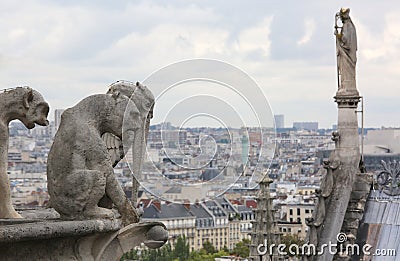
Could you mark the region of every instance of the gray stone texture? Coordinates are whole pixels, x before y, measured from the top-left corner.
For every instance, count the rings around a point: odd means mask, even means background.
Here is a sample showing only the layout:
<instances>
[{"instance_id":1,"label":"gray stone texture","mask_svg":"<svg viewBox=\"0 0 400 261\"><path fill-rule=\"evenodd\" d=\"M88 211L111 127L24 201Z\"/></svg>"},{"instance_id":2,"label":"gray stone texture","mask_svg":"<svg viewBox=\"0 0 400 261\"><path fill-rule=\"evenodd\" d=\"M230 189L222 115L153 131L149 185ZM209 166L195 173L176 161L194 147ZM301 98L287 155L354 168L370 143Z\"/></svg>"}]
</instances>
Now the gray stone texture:
<instances>
[{"instance_id":1,"label":"gray stone texture","mask_svg":"<svg viewBox=\"0 0 400 261\"><path fill-rule=\"evenodd\" d=\"M134 155L135 149L139 150L140 156L143 152L144 136L144 123L147 116L126 96L117 92L113 94L100 94L87 97L75 106L64 111L61 118L61 122L49 154L47 171L48 179L48 188L50 196L50 205L58 211L63 219L78 220L96 218L115 218L114 213L109 209L103 208L98 206L100 200L105 196L111 199L121 215L124 225L139 222L139 217L137 211L130 203L116 179L113 172L113 164L106 145L101 137L104 133L111 133L127 144L133 142ZM153 105L153 100L143 100L141 104L149 112L149 107ZM137 161L135 167L140 168L141 161ZM142 89L138 87L138 93Z\"/></svg>"},{"instance_id":2,"label":"gray stone texture","mask_svg":"<svg viewBox=\"0 0 400 261\"><path fill-rule=\"evenodd\" d=\"M136 205L139 186L137 178L141 178L141 169L143 162L144 152L150 124L150 121L153 116L154 97L149 89L138 82L134 84L130 82L122 81L118 81L111 85L107 93L107 94L124 95L132 101L139 111L141 120L143 120L142 127L135 134L133 140L126 139L123 143L117 136L106 133L103 135L103 139L106 143L108 150L111 155L114 167L132 146L133 154L132 170L133 174L132 186L132 197L131 202ZM116 144L120 144L117 147Z\"/></svg>"},{"instance_id":3,"label":"gray stone texture","mask_svg":"<svg viewBox=\"0 0 400 261\"><path fill-rule=\"evenodd\" d=\"M253 226L251 234L251 244L249 245L250 251L249 255L249 260L254 261L274 261L281 260L276 250L270 255L269 250L265 255L260 255L257 250L259 245L267 242L267 246L268 250L271 244L280 245L280 234L277 228L277 223L274 216L276 211L273 207L272 202L274 198L270 196L270 184L274 181L268 177L267 173L263 178L259 183L260 188L257 197L257 208L258 209L254 210L255 215L255 219L253 222ZM260 250L264 250L263 248Z\"/></svg>"},{"instance_id":4,"label":"gray stone texture","mask_svg":"<svg viewBox=\"0 0 400 261\"><path fill-rule=\"evenodd\" d=\"M339 86L337 93L337 95L343 95L358 96L358 92L356 86L356 66L357 58L356 54L357 50L357 39L356 30L354 25L349 15L350 9L343 8L336 14L336 22L335 31L336 39L337 59ZM337 26L337 20L340 19L342 23L341 27Z\"/></svg>"},{"instance_id":5,"label":"gray stone texture","mask_svg":"<svg viewBox=\"0 0 400 261\"><path fill-rule=\"evenodd\" d=\"M362 211L356 209L358 205L354 205L354 201L351 202L351 209L348 208L351 197L355 200L365 200L366 195L365 191L355 191L352 193L354 183L358 174L360 173L359 166L360 158L357 113L357 105L360 99L356 86L355 77L356 55L357 45L355 28L349 16L349 9L343 9L336 15L336 19L340 18L344 24L340 32L335 31L338 56L338 69L339 87L335 97L335 101L338 105L338 131L333 133L332 139L335 141L335 149L330 156L329 161L325 162L324 166L327 170L327 176L323 179L321 184L323 201L319 200L313 215L313 219L310 225L310 232L316 232L314 241L318 242L318 248L321 249L323 245L337 244L337 236L341 232L346 214L348 219L345 225L346 230L354 231L363 214ZM333 260L334 256L330 251L324 251L322 255L309 257L308 260L329 261ZM316 222L316 217L323 222Z\"/></svg>"},{"instance_id":6,"label":"gray stone texture","mask_svg":"<svg viewBox=\"0 0 400 261\"><path fill-rule=\"evenodd\" d=\"M19 119L29 128L33 128L36 124L47 125L48 106L39 93L28 88L18 88L0 93L0 139L2 160L0 164L0 188L2 192L0 200L0 260L119 260L124 253L143 243L150 248L158 248L165 244L168 238L166 227L160 222L139 222L139 217L136 210L130 203L114 175L113 167L132 145L136 158L133 163L134 172L140 173L145 137L148 130L149 114L154 104L154 98L150 91L144 86L137 84L133 89L131 85L128 94L126 90L115 88L109 93L89 96L73 107L65 111L48 158L48 186L50 197L50 205L55 208L21 211L21 216L12 208L6 169L8 137L8 124L10 120ZM113 158L102 138L106 132L119 140L118 159ZM117 210L104 208L101 201L106 195ZM10 217L24 217L19 219L10 219Z\"/></svg>"},{"instance_id":7,"label":"gray stone texture","mask_svg":"<svg viewBox=\"0 0 400 261\"><path fill-rule=\"evenodd\" d=\"M123 228L121 220L98 219L94 220L68 221L57 219L42 219L43 216L57 216L56 211L49 209L24 212L20 213L24 216L30 216L32 219L0 219L0 260L102 260L119 260L123 254L142 243L151 248L157 248L163 245L167 241L168 235L166 228L161 222L145 222L132 224ZM38 218L33 217L35 212Z\"/></svg>"},{"instance_id":8,"label":"gray stone texture","mask_svg":"<svg viewBox=\"0 0 400 261\"><path fill-rule=\"evenodd\" d=\"M15 120L20 120L26 127L30 129L34 128L36 124L44 126L48 125L47 117L49 110L49 106L40 93L28 87L18 87L13 89L3 90L0 94L0 218L22 218L14 209L11 202L10 188L9 179L7 173L8 152L9 134L8 126L10 121Z\"/></svg>"}]
</instances>

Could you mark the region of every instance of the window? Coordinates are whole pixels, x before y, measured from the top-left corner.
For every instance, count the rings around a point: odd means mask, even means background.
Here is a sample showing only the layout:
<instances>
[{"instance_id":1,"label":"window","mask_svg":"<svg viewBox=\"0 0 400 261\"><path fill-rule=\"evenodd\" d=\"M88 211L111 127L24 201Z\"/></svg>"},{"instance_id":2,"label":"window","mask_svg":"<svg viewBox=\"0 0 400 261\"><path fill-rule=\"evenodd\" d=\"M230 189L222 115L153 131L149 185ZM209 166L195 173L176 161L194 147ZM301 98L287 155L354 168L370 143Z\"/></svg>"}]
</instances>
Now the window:
<instances>
[{"instance_id":1,"label":"window","mask_svg":"<svg viewBox=\"0 0 400 261\"><path fill-rule=\"evenodd\" d=\"M301 212L301 209L299 208L297 208L297 215L299 216Z\"/></svg>"},{"instance_id":2,"label":"window","mask_svg":"<svg viewBox=\"0 0 400 261\"><path fill-rule=\"evenodd\" d=\"M305 213L308 214L310 213L310 210L309 209L305 209Z\"/></svg>"},{"instance_id":3,"label":"window","mask_svg":"<svg viewBox=\"0 0 400 261\"><path fill-rule=\"evenodd\" d=\"M293 215L293 209L290 209L289 211L289 215Z\"/></svg>"}]
</instances>

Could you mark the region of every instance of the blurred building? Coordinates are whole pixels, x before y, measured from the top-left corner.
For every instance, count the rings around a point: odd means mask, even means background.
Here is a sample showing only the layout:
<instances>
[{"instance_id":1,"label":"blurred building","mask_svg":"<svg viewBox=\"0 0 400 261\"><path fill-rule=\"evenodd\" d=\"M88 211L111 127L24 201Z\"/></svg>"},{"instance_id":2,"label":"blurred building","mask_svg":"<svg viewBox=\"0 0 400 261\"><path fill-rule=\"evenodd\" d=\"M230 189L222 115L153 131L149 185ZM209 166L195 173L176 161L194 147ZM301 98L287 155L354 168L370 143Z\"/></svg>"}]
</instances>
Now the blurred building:
<instances>
[{"instance_id":1,"label":"blurred building","mask_svg":"<svg viewBox=\"0 0 400 261\"><path fill-rule=\"evenodd\" d=\"M318 122L294 122L293 124L293 128L295 128L297 130L305 130L314 131L318 130Z\"/></svg>"},{"instance_id":2,"label":"blurred building","mask_svg":"<svg viewBox=\"0 0 400 261\"><path fill-rule=\"evenodd\" d=\"M61 116L64 111L64 109L55 109L54 113L55 125L55 130L58 130L58 128L61 122Z\"/></svg>"},{"instance_id":3,"label":"blurred building","mask_svg":"<svg viewBox=\"0 0 400 261\"><path fill-rule=\"evenodd\" d=\"M284 128L284 115L282 114L278 114L280 115L274 115L275 122L275 126L277 129L280 128Z\"/></svg>"}]
</instances>

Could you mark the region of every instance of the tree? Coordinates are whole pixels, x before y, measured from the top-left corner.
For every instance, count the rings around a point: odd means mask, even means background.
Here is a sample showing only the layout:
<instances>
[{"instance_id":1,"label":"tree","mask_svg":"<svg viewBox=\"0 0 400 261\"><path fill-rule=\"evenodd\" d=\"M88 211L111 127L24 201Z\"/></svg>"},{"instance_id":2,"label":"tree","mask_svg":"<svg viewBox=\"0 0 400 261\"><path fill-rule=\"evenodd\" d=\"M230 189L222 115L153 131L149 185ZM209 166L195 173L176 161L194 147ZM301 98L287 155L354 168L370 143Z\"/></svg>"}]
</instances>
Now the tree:
<instances>
[{"instance_id":1,"label":"tree","mask_svg":"<svg viewBox=\"0 0 400 261\"><path fill-rule=\"evenodd\" d=\"M177 240L177 241L174 247L174 258L178 259L180 261L187 261L189 257L189 244L186 240L186 238L185 236L181 237L181 235Z\"/></svg>"},{"instance_id":2,"label":"tree","mask_svg":"<svg viewBox=\"0 0 400 261\"><path fill-rule=\"evenodd\" d=\"M152 261L174 261L174 252L172 249L171 245L169 243L158 249L147 249L141 250L139 255L139 250L135 249L134 249L129 252L124 254L121 260L131 260Z\"/></svg>"},{"instance_id":3,"label":"tree","mask_svg":"<svg viewBox=\"0 0 400 261\"><path fill-rule=\"evenodd\" d=\"M206 252L208 254L212 254L217 252L214 246L213 246L208 240L203 243L203 248Z\"/></svg>"},{"instance_id":4,"label":"tree","mask_svg":"<svg viewBox=\"0 0 400 261\"><path fill-rule=\"evenodd\" d=\"M248 257L249 255L249 248L250 240L248 239L243 239L243 240L237 243L231 253L237 256L244 257Z\"/></svg>"},{"instance_id":5,"label":"tree","mask_svg":"<svg viewBox=\"0 0 400 261\"><path fill-rule=\"evenodd\" d=\"M297 235L291 234L281 235L281 243L287 246L285 248L289 255L290 256L294 256L293 254L289 253L289 251L287 251L290 247L291 245L295 245L299 247L300 247L304 244L305 244L304 240L303 240L296 234Z\"/></svg>"},{"instance_id":6,"label":"tree","mask_svg":"<svg viewBox=\"0 0 400 261\"><path fill-rule=\"evenodd\" d=\"M132 249L132 250L126 253L122 256L120 260L122 261L127 260L136 260L138 259L138 255L137 252L139 252L135 249Z\"/></svg>"},{"instance_id":7,"label":"tree","mask_svg":"<svg viewBox=\"0 0 400 261\"><path fill-rule=\"evenodd\" d=\"M188 261L214 261L215 259L216 258L229 255L229 253L222 250L218 252L214 253L207 253L204 248L202 250L196 251L191 252L189 257Z\"/></svg>"}]
</instances>

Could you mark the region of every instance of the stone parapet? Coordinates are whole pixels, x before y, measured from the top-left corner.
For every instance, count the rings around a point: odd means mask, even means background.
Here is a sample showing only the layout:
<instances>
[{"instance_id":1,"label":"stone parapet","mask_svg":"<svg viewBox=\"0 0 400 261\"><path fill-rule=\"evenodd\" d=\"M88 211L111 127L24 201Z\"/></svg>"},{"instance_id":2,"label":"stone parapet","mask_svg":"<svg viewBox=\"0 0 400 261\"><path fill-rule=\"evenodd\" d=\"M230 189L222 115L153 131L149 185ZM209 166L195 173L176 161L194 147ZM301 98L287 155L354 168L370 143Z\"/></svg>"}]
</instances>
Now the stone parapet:
<instances>
[{"instance_id":1,"label":"stone parapet","mask_svg":"<svg viewBox=\"0 0 400 261\"><path fill-rule=\"evenodd\" d=\"M124 253L143 243L151 248L157 248L162 246L167 241L168 233L165 226L159 222L146 222L136 223L123 227L120 219L105 219L70 221L62 220L54 217L51 213L43 214L43 210L36 213L39 218L32 218L34 211L26 215L22 212L22 216L31 216L30 218L20 219L0 219L0 260L108 260L119 260Z\"/></svg>"}]
</instances>

